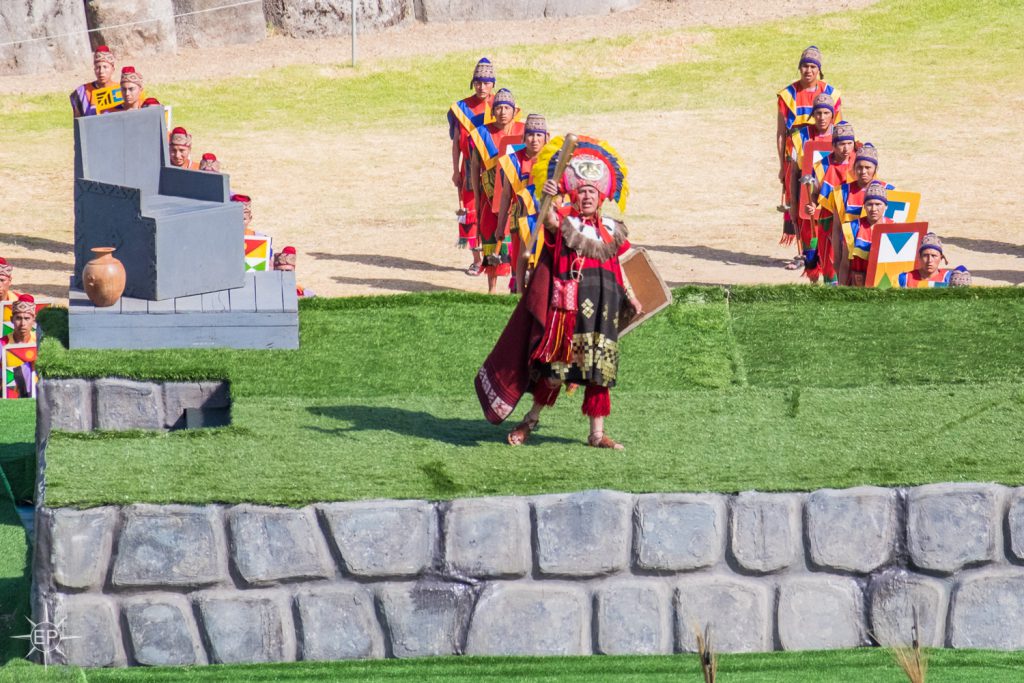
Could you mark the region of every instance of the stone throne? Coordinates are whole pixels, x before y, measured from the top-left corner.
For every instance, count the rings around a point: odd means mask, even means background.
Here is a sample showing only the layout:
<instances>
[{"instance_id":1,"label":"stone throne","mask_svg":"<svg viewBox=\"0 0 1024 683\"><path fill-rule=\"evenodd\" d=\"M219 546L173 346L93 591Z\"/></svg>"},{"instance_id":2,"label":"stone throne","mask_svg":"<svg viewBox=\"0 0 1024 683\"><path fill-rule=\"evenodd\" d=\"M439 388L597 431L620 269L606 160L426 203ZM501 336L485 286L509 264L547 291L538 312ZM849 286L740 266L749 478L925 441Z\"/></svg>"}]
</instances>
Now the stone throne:
<instances>
[{"instance_id":1,"label":"stone throne","mask_svg":"<svg viewBox=\"0 0 1024 683\"><path fill-rule=\"evenodd\" d=\"M71 348L298 348L297 299L293 272L245 272L243 206L230 200L229 176L170 167L164 108L156 106L138 110L75 119L75 267L69 292L69 344ZM113 247L126 272L126 287L120 300L110 307L94 307L81 290L81 275L94 247Z\"/></svg>"},{"instance_id":2,"label":"stone throne","mask_svg":"<svg viewBox=\"0 0 1024 683\"><path fill-rule=\"evenodd\" d=\"M168 140L163 107L150 107L141 110L75 119L75 283L79 286L83 266L92 258L91 247L113 246L126 271L125 296L151 300L160 300L243 286L244 265L238 254L243 240L242 206L230 201L229 176L168 166Z\"/></svg>"}]
</instances>

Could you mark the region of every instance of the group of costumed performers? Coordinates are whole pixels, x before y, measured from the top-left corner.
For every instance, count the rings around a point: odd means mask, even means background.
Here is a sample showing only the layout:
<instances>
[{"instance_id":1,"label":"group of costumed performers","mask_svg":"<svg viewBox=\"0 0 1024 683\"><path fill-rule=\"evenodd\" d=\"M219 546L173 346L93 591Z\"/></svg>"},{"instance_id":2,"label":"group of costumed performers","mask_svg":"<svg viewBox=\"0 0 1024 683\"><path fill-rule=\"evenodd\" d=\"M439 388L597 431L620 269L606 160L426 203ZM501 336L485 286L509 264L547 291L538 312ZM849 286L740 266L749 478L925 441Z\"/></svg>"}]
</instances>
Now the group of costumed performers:
<instances>
[{"instance_id":1,"label":"group of costumed performers","mask_svg":"<svg viewBox=\"0 0 1024 683\"><path fill-rule=\"evenodd\" d=\"M828 96L829 110L832 114L829 122L841 120L842 100L838 89L823 80L821 51L815 46L809 46L801 55L798 65L800 78L778 93L778 106L776 144L779 163L779 180L782 185L782 201L779 207L783 214L783 232L780 243L791 244L797 240L798 228L799 167L795 148L801 138L793 139L800 129L815 125L814 108L820 95ZM798 253L797 259L788 267L795 269L800 267L802 253ZM825 126L826 135L830 129ZM818 133L814 137L824 134Z\"/></svg>"},{"instance_id":2,"label":"group of costumed performers","mask_svg":"<svg viewBox=\"0 0 1024 683\"><path fill-rule=\"evenodd\" d=\"M9 347L18 346L16 363L7 367L10 377L4 375L0 390L0 398L31 398L35 396L35 380L34 369L37 343L36 322L37 310L42 304L38 303L32 295L14 290L11 286L13 277L13 266L0 256L0 312L5 312L6 325L11 327L12 331L0 338L0 359L7 358ZM8 381L13 378L13 385L9 386ZM3 309L10 309L8 314Z\"/></svg>"},{"instance_id":3,"label":"group of costumed performers","mask_svg":"<svg viewBox=\"0 0 1024 683\"><path fill-rule=\"evenodd\" d=\"M611 412L610 389L617 380L619 356L619 329L642 309L620 267L620 258L630 247L626 225L602 214L602 203L611 198L623 211L628 193L625 166L607 143L581 136L560 178L555 177L563 138L554 138L539 152L530 172L534 184L553 199L550 210L542 218L533 238L540 246L522 297L496 344L478 372L474 385L487 420L498 425L511 415L525 392L533 394L533 406L507 436L509 445L523 445L538 426L541 410L555 403L563 387L570 391L581 385L585 387L582 411L590 420L589 446L619 450L624 448L604 431L604 419Z\"/></svg>"},{"instance_id":4,"label":"group of costumed performers","mask_svg":"<svg viewBox=\"0 0 1024 683\"><path fill-rule=\"evenodd\" d=\"M133 66L126 66L122 69L119 81L121 104L102 110L97 107L97 93L115 87L113 77L116 69L114 54L108 46L102 45L94 50L93 59L95 80L78 87L70 96L74 117L88 116L139 109L160 104L157 99L144 97L144 78ZM192 158L193 137L186 128L179 126L169 132L168 159L170 165L177 168L215 173L221 173L221 162L213 152L206 152L197 160ZM279 253L270 252L268 259L274 269L295 271L296 253L294 247L286 247ZM252 227L252 200L247 194L232 194L231 200L243 204L244 235L251 236L257 233ZM298 296L313 296L312 291L297 285Z\"/></svg>"},{"instance_id":5,"label":"group of costumed performers","mask_svg":"<svg viewBox=\"0 0 1024 683\"><path fill-rule=\"evenodd\" d=\"M785 266L792 271L803 267L803 274L812 282L821 281L829 285L864 286L874 224L892 222L885 214L889 192L897 188L877 178L879 152L872 143L858 141L851 123L842 119L842 101L838 89L822 80L822 54L816 46L809 46L801 55L799 63L800 79L778 93L777 149L780 163L779 177L783 200L779 207L784 215L782 244L796 242L799 255ZM831 147L831 152L813 163L811 173L802 175L808 147L814 141ZM958 285L970 283L969 273L961 266L956 270L963 274L953 280ZM913 272L900 279L900 286L926 286L914 284ZM808 202L801 207L801 187L807 188Z\"/></svg>"},{"instance_id":6,"label":"group of costumed performers","mask_svg":"<svg viewBox=\"0 0 1024 683\"><path fill-rule=\"evenodd\" d=\"M534 161L550 137L545 116L532 113L524 118L512 92L505 88L495 91L496 75L493 64L484 57L476 65L471 83L475 95L454 103L448 111L449 132L452 142L453 183L458 191L458 246L473 249L473 261L467 270L468 275L487 274L488 293L496 293L499 277L510 276L509 290L521 293L528 261L538 255L525 253L525 247L535 229L537 205L535 188L529 177Z\"/></svg>"},{"instance_id":7,"label":"group of costumed performers","mask_svg":"<svg viewBox=\"0 0 1024 683\"><path fill-rule=\"evenodd\" d=\"M70 95L70 102L74 118L114 112L134 110L160 104L156 98L144 97L144 77L132 66L122 67L119 80L115 82L116 63L115 56L107 45L99 45L93 53L93 67L95 79L76 88ZM119 88L120 103L116 103L112 95L108 99L109 105L105 108L98 107L98 94Z\"/></svg>"}]
</instances>

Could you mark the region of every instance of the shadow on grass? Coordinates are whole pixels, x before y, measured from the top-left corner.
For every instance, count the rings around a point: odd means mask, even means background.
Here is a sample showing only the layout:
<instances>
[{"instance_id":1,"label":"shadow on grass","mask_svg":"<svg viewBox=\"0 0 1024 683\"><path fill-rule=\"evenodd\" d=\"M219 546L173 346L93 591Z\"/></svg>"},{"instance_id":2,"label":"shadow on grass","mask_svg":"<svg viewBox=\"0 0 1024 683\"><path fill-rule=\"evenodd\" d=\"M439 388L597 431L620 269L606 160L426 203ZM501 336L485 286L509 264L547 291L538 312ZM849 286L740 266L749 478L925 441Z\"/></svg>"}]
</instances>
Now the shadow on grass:
<instances>
[{"instance_id":1,"label":"shadow on grass","mask_svg":"<svg viewBox=\"0 0 1024 683\"><path fill-rule=\"evenodd\" d=\"M946 244L981 253L987 253L1001 255L1011 255L1024 257L1024 246L1017 244L999 241L983 239L956 237L944 237L943 240Z\"/></svg>"},{"instance_id":2,"label":"shadow on grass","mask_svg":"<svg viewBox=\"0 0 1024 683\"><path fill-rule=\"evenodd\" d=\"M341 276L335 276L331 279L340 284L347 284L364 285L383 290L407 292L433 292L450 291L451 288L415 280L379 278L357 278Z\"/></svg>"},{"instance_id":3,"label":"shadow on grass","mask_svg":"<svg viewBox=\"0 0 1024 683\"><path fill-rule=\"evenodd\" d=\"M464 268L437 265L429 262L387 255L359 254L335 254L323 252L310 252L308 256L321 260L332 260L355 263L364 265L403 270L411 270L441 272L462 272Z\"/></svg>"},{"instance_id":4,"label":"shadow on grass","mask_svg":"<svg viewBox=\"0 0 1024 683\"><path fill-rule=\"evenodd\" d=\"M768 268L777 268L786 261L773 257L714 248L700 245L692 246L658 245L641 245L649 251L654 251L691 256L705 261L718 262L728 265L744 265Z\"/></svg>"},{"instance_id":5,"label":"shadow on grass","mask_svg":"<svg viewBox=\"0 0 1024 683\"><path fill-rule=\"evenodd\" d=\"M504 442L504 433L482 419L444 418L425 412L384 406L341 405L337 406L313 406L306 409L317 417L326 417L350 423L350 426L331 428L312 426L307 428L325 435L341 435L354 432L389 432L404 436L436 441L455 446L476 446ZM577 443L571 439L555 436L546 436L538 433L531 436L531 443Z\"/></svg>"},{"instance_id":6,"label":"shadow on grass","mask_svg":"<svg viewBox=\"0 0 1024 683\"><path fill-rule=\"evenodd\" d=\"M1019 285L1024 283L1024 271L1018 270L996 269L998 270L970 270L972 276L997 281L1007 282L1013 285Z\"/></svg>"},{"instance_id":7,"label":"shadow on grass","mask_svg":"<svg viewBox=\"0 0 1024 683\"><path fill-rule=\"evenodd\" d=\"M68 254L73 253L73 244L24 234L10 234L0 235L0 243L24 247L28 249L51 252L51 253Z\"/></svg>"}]
</instances>

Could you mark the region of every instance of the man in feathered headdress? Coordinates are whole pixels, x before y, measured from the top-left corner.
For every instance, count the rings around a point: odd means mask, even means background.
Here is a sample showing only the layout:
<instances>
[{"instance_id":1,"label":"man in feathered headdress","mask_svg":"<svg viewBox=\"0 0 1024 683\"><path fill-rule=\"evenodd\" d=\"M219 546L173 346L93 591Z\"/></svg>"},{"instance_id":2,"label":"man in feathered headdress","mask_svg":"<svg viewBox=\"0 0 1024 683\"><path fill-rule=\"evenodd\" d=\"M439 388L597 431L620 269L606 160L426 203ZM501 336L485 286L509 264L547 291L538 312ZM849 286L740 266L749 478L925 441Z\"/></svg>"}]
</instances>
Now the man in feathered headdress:
<instances>
[{"instance_id":1,"label":"man in feathered headdress","mask_svg":"<svg viewBox=\"0 0 1024 683\"><path fill-rule=\"evenodd\" d=\"M623 447L604 432L604 419L610 412L610 389L617 380L619 330L625 320L642 310L621 270L619 257L630 248L624 224L601 214L603 201L614 197L621 207L626 198L625 170L609 145L583 137L561 178L546 177L562 138L555 138L542 152L534 167L533 176L549 195L568 194L571 203L561 206L554 204L538 237L546 242L532 279L497 344L481 368L474 384L486 418L497 425L511 414L522 395L528 391L534 395L533 407L507 437L511 445L522 445L537 427L541 409L554 404L563 384L586 386L582 410L590 420L589 446L619 450Z\"/></svg>"},{"instance_id":2,"label":"man in feathered headdress","mask_svg":"<svg viewBox=\"0 0 1024 683\"><path fill-rule=\"evenodd\" d=\"M457 190L460 208L458 212L459 222L459 235L457 245L461 248L469 247L473 252L473 262L467 271L471 275L481 274L481 257L477 231L477 213L469 166L472 145L469 134L478 127L493 122L492 104L493 98L492 92L496 82L496 74L493 64L486 58L480 58L474 70L469 86L475 94L456 102L451 106L447 115L452 146L452 181Z\"/></svg>"}]
</instances>

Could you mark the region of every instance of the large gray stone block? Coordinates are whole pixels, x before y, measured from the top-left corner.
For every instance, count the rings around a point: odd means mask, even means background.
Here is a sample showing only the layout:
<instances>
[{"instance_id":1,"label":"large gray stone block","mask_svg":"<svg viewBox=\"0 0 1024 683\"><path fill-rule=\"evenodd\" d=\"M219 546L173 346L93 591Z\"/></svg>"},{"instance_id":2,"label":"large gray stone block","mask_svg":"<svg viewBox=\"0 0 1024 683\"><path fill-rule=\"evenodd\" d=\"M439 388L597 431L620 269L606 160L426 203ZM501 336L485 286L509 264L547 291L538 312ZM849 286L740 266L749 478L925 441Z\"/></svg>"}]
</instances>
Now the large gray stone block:
<instances>
[{"instance_id":1,"label":"large gray stone block","mask_svg":"<svg viewBox=\"0 0 1024 683\"><path fill-rule=\"evenodd\" d=\"M963 567L994 561L1001 536L1002 516L1000 510L1002 487L983 484L935 484L912 489L908 496L907 526L908 548L912 562L919 568L938 572L951 573Z\"/></svg>"},{"instance_id":2,"label":"large gray stone block","mask_svg":"<svg viewBox=\"0 0 1024 683\"><path fill-rule=\"evenodd\" d=\"M225 539L218 510L211 507L133 505L126 509L112 576L113 585L120 587L159 587L166 586L197 587L227 581L228 577Z\"/></svg>"},{"instance_id":3,"label":"large gray stone block","mask_svg":"<svg viewBox=\"0 0 1024 683\"><path fill-rule=\"evenodd\" d=\"M91 380L79 379L41 379L38 385L37 398L37 421L48 426L49 429L73 432L87 432L93 430L93 389Z\"/></svg>"},{"instance_id":4,"label":"large gray stone block","mask_svg":"<svg viewBox=\"0 0 1024 683\"><path fill-rule=\"evenodd\" d=\"M245 505L237 505L228 510L227 516L231 537L230 549L233 563L241 577L251 585L265 585L284 580L327 578L334 575L334 567L312 510L308 509L299 510Z\"/></svg>"},{"instance_id":5,"label":"large gray stone block","mask_svg":"<svg viewBox=\"0 0 1024 683\"><path fill-rule=\"evenodd\" d=\"M400 658L460 654L466 627L473 610L474 596L473 591L463 584L423 581L419 582L383 586L378 593L386 620L386 626L393 656Z\"/></svg>"},{"instance_id":6,"label":"large gray stone block","mask_svg":"<svg viewBox=\"0 0 1024 683\"><path fill-rule=\"evenodd\" d=\"M376 617L373 598L366 589L358 585L315 588L301 592L295 597L301 628L301 659L308 661L378 658L384 657L383 633Z\"/></svg>"},{"instance_id":7,"label":"large gray stone block","mask_svg":"<svg viewBox=\"0 0 1024 683\"><path fill-rule=\"evenodd\" d=\"M180 666L206 663L206 658L193 617L190 603L184 596L173 594L146 594L126 599L123 609L134 658L137 663L148 666Z\"/></svg>"},{"instance_id":8,"label":"large gray stone block","mask_svg":"<svg viewBox=\"0 0 1024 683\"><path fill-rule=\"evenodd\" d=\"M786 650L806 650L851 648L866 644L862 594L860 588L853 579L837 576L817 575L786 579L782 582L779 591L777 621L778 634L782 648Z\"/></svg>"},{"instance_id":9,"label":"large gray stone block","mask_svg":"<svg viewBox=\"0 0 1024 683\"><path fill-rule=\"evenodd\" d=\"M230 408L231 402L227 382L206 382L165 382L162 387L164 402L164 426L169 429L180 429L185 427L186 416L185 411L190 408Z\"/></svg>"},{"instance_id":10,"label":"large gray stone block","mask_svg":"<svg viewBox=\"0 0 1024 683\"><path fill-rule=\"evenodd\" d=\"M351 0L264 0L263 4L267 22L274 26L276 30L286 36L300 38L348 35L351 29ZM378 29L399 24L414 16L414 0L375 0L371 2L359 2L356 7L357 30L362 31Z\"/></svg>"},{"instance_id":11,"label":"large gray stone block","mask_svg":"<svg viewBox=\"0 0 1024 683\"><path fill-rule=\"evenodd\" d=\"M488 586L477 603L467 640L466 653L472 655L516 655L565 656L591 654L589 597L583 586L549 582L496 582Z\"/></svg>"},{"instance_id":12,"label":"large gray stone block","mask_svg":"<svg viewBox=\"0 0 1024 683\"><path fill-rule=\"evenodd\" d=\"M1013 490L1010 500L1008 512L1008 527L1010 539L1010 549L1014 556L1019 560L1024 560L1024 488L1018 488Z\"/></svg>"},{"instance_id":13,"label":"large gray stone block","mask_svg":"<svg viewBox=\"0 0 1024 683\"><path fill-rule=\"evenodd\" d=\"M743 568L752 572L765 573L777 571L790 566L800 557L801 545L801 504L799 495L789 494L773 494L754 492L743 492L733 499L731 523L731 549L737 563Z\"/></svg>"},{"instance_id":14,"label":"large gray stone block","mask_svg":"<svg viewBox=\"0 0 1024 683\"><path fill-rule=\"evenodd\" d=\"M949 622L949 645L956 648L971 648L1005 650L1024 650L1024 572L1018 569L1012 570L1005 569L972 573L965 576L958 586L954 594Z\"/></svg>"},{"instance_id":15,"label":"large gray stone block","mask_svg":"<svg viewBox=\"0 0 1024 683\"><path fill-rule=\"evenodd\" d=\"M537 563L541 573L549 575L574 576L592 576L620 571L628 568L631 534L632 496L611 491L587 491L573 494L541 496L533 499L536 517Z\"/></svg>"},{"instance_id":16,"label":"large gray stone block","mask_svg":"<svg viewBox=\"0 0 1024 683\"><path fill-rule=\"evenodd\" d=\"M119 57L118 68L124 63L124 54L137 55L176 51L176 40L172 0L84 0L89 28L94 30L92 37L96 44L115 46L115 54Z\"/></svg>"},{"instance_id":17,"label":"large gray stone block","mask_svg":"<svg viewBox=\"0 0 1024 683\"><path fill-rule=\"evenodd\" d=\"M445 516L445 562L457 574L474 577L520 577L529 572L532 566L529 506L524 499L508 497L454 500Z\"/></svg>"},{"instance_id":18,"label":"large gray stone block","mask_svg":"<svg viewBox=\"0 0 1024 683\"><path fill-rule=\"evenodd\" d=\"M112 546L114 526L117 520L117 508L102 507L83 510L77 510L68 508L48 510L44 508L43 524L50 524L50 566L53 578L57 585L72 589L100 589L106 576Z\"/></svg>"},{"instance_id":19,"label":"large gray stone block","mask_svg":"<svg viewBox=\"0 0 1024 683\"><path fill-rule=\"evenodd\" d=\"M842 490L827 489L815 491L808 496L805 509L811 561L817 566L846 572L867 573L893 560L897 531L896 490L865 486Z\"/></svg>"},{"instance_id":20,"label":"large gray stone block","mask_svg":"<svg viewBox=\"0 0 1024 683\"><path fill-rule=\"evenodd\" d=\"M61 649L66 655L64 661L69 664L86 667L126 666L126 661L116 607L110 598L94 595L56 595L51 622L60 625ZM59 663L60 657L49 659L49 663Z\"/></svg>"},{"instance_id":21,"label":"large gray stone block","mask_svg":"<svg viewBox=\"0 0 1024 683\"><path fill-rule=\"evenodd\" d=\"M293 661L295 653L294 633L287 604L281 595L273 591L211 591L197 595L196 599L208 642L211 663L248 663Z\"/></svg>"},{"instance_id":22,"label":"large gray stone block","mask_svg":"<svg viewBox=\"0 0 1024 683\"><path fill-rule=\"evenodd\" d=\"M713 565L721 558L724 550L727 518L725 497L716 495L653 494L639 496L636 508L636 566L646 570L673 571L693 569Z\"/></svg>"},{"instance_id":23,"label":"large gray stone block","mask_svg":"<svg viewBox=\"0 0 1024 683\"><path fill-rule=\"evenodd\" d=\"M872 579L870 593L872 635L880 645L887 647L910 646L913 639L912 634L915 611L917 617L919 642L926 647L943 647L945 639L945 626L948 603L948 589L944 581L934 578L911 574L901 570L887 572Z\"/></svg>"},{"instance_id":24,"label":"large gray stone block","mask_svg":"<svg viewBox=\"0 0 1024 683\"><path fill-rule=\"evenodd\" d=\"M259 42L266 37L266 24L262 3L250 4L224 7L235 3L226 3L221 0L172 0L175 13L176 40L179 47L190 47L197 48ZM212 9L217 11L203 11Z\"/></svg>"},{"instance_id":25,"label":"large gray stone block","mask_svg":"<svg viewBox=\"0 0 1024 683\"><path fill-rule=\"evenodd\" d=\"M95 380L95 395L96 429L119 431L138 429L147 430L160 430L164 428L163 401L160 384L113 378Z\"/></svg>"},{"instance_id":26,"label":"large gray stone block","mask_svg":"<svg viewBox=\"0 0 1024 683\"><path fill-rule=\"evenodd\" d=\"M326 504L317 507L326 520L333 540L341 556L346 571L357 576L378 577L403 577L416 576L432 566L437 540L437 516L434 506L428 502L391 500Z\"/></svg>"},{"instance_id":27,"label":"large gray stone block","mask_svg":"<svg viewBox=\"0 0 1024 683\"><path fill-rule=\"evenodd\" d=\"M0 43L5 43L0 48L0 74L24 74L81 69L91 61L85 13L81 0L6 0L0 3ZM92 73L86 69L85 74Z\"/></svg>"},{"instance_id":28,"label":"large gray stone block","mask_svg":"<svg viewBox=\"0 0 1024 683\"><path fill-rule=\"evenodd\" d=\"M772 622L770 612L773 590L763 581L710 576L692 576L681 579L676 585L676 632L680 651L697 652L696 633L709 625L714 648L722 652L754 652L770 650L772 646Z\"/></svg>"},{"instance_id":29,"label":"large gray stone block","mask_svg":"<svg viewBox=\"0 0 1024 683\"><path fill-rule=\"evenodd\" d=\"M597 593L596 607L597 615L597 631L596 650L602 654L615 655L640 654L668 654L672 652L672 613L670 591L666 585L659 580L615 579L604 581Z\"/></svg>"},{"instance_id":30,"label":"large gray stone block","mask_svg":"<svg viewBox=\"0 0 1024 683\"><path fill-rule=\"evenodd\" d=\"M134 111L75 119L75 259L74 284L80 288L83 269L94 256L91 248L117 246L116 256L125 267L125 297L154 302L242 287L245 281L244 267L237 250L243 238L242 205L231 201L227 176L167 166L168 140L163 107L152 107Z\"/></svg>"}]
</instances>

